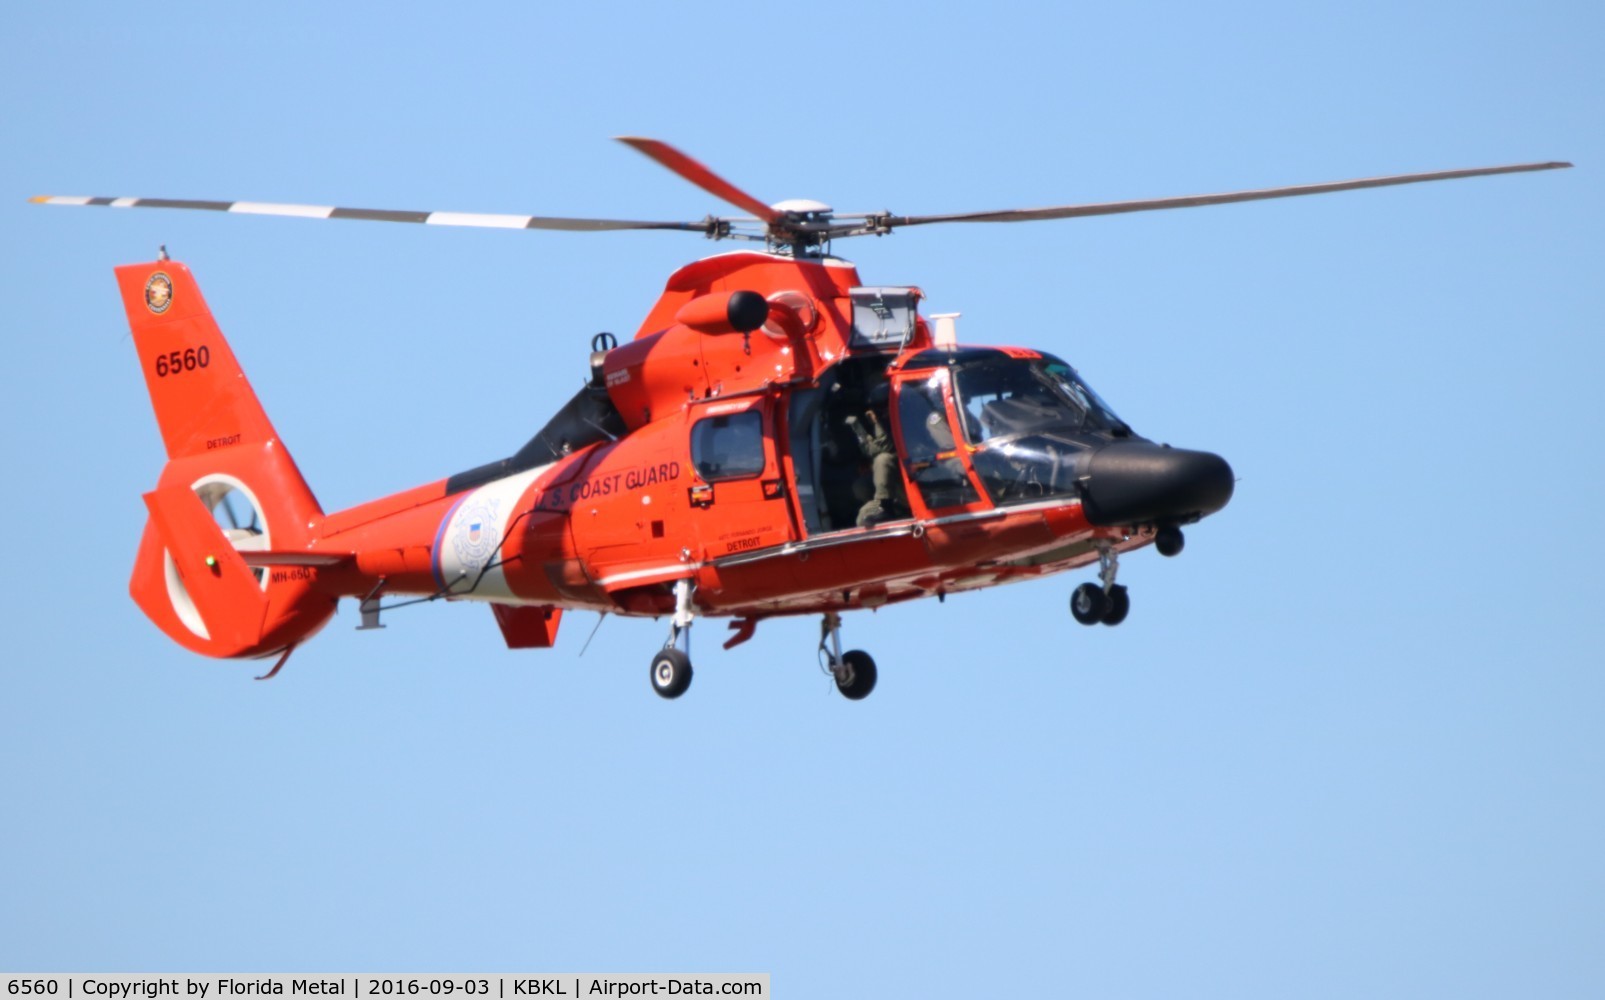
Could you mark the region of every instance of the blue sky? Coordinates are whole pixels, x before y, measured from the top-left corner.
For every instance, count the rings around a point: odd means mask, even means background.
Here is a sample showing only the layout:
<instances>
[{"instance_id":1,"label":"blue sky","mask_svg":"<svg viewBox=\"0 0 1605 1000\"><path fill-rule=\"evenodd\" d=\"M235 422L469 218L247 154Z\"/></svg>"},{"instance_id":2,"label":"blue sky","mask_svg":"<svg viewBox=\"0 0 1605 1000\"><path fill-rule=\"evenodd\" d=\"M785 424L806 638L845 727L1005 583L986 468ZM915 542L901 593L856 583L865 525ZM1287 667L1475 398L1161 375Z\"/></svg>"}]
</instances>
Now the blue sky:
<instances>
[{"instance_id":1,"label":"blue sky","mask_svg":"<svg viewBox=\"0 0 1605 1000\"><path fill-rule=\"evenodd\" d=\"M1583 3L979 5L959 10L885 4L237 7L177 3L143 8L58 4L13 17L0 64L0 251L6 274L2 523L11 526L0 757L0 968L76 970L759 970L786 996L957 996L992 987L1110 997L1597 996L1605 985L1605 762L1600 503L1605 74L1600 9ZM162 456L110 271L167 247L191 266L282 436L328 510L509 454L580 384L593 332L632 333L673 267L720 248L677 234L567 235L28 206L30 194L132 195L688 220L725 207L608 138L621 132L666 138L765 199L816 197L845 210L928 213L1161 196L1528 160L1573 159L1578 169L1259 204L1021 226L933 227L839 245L872 284L919 284L971 342L1035 345L1066 357L1144 435L1226 455L1241 478L1232 505L1195 529L1175 561L1145 551L1122 564L1134 610L1119 629L1078 627L1065 606L1078 575L849 617L845 638L881 663L876 694L849 705L816 670L814 620L766 622L748 645L724 653L721 622L696 629L697 683L675 704L652 696L645 673L664 625L608 619L581 658L594 617L572 615L552 652L507 652L486 608L429 605L362 634L349 607L270 684L173 647L126 598L126 580Z\"/></svg>"}]
</instances>

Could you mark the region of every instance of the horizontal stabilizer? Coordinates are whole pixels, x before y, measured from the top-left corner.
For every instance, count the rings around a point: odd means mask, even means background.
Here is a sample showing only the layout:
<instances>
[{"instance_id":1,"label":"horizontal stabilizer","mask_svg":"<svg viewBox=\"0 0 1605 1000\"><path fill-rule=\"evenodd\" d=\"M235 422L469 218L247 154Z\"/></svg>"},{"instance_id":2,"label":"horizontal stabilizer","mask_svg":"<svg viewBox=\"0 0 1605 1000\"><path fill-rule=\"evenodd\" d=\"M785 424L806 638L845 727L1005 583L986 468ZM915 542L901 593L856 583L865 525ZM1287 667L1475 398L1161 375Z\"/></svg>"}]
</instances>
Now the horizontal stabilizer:
<instances>
[{"instance_id":1,"label":"horizontal stabilizer","mask_svg":"<svg viewBox=\"0 0 1605 1000\"><path fill-rule=\"evenodd\" d=\"M238 552L247 566L260 567L282 566L327 567L340 565L355 559L354 554L324 553L289 550L248 550Z\"/></svg>"}]
</instances>

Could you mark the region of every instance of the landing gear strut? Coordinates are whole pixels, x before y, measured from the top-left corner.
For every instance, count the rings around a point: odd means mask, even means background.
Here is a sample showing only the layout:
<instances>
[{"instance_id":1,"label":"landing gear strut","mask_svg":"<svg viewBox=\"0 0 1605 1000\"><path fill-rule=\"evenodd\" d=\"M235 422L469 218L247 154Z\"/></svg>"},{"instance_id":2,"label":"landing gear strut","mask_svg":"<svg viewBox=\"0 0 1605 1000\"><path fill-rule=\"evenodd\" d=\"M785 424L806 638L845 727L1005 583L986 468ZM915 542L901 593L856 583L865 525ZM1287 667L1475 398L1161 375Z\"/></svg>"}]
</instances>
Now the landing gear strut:
<instances>
[{"instance_id":1,"label":"landing gear strut","mask_svg":"<svg viewBox=\"0 0 1605 1000\"><path fill-rule=\"evenodd\" d=\"M841 620L839 615L829 611L823 617L819 650L822 668L832 676L840 693L850 700L860 700L868 696L875 686L877 678L876 663L870 655L860 650L842 652L840 633Z\"/></svg>"},{"instance_id":2,"label":"landing gear strut","mask_svg":"<svg viewBox=\"0 0 1605 1000\"><path fill-rule=\"evenodd\" d=\"M664 647L652 660L650 676L653 690L664 699L674 699L686 692L693 678L690 654L690 628L694 618L692 606L693 585L691 579L682 579L675 582L676 609L672 619L670 636Z\"/></svg>"},{"instance_id":3,"label":"landing gear strut","mask_svg":"<svg viewBox=\"0 0 1605 1000\"><path fill-rule=\"evenodd\" d=\"M1118 554L1106 543L1100 546L1100 584L1083 583L1073 591L1070 601L1071 614L1082 625L1106 624L1111 626L1123 623L1130 611L1130 602L1127 587L1115 583L1118 567Z\"/></svg>"}]
</instances>

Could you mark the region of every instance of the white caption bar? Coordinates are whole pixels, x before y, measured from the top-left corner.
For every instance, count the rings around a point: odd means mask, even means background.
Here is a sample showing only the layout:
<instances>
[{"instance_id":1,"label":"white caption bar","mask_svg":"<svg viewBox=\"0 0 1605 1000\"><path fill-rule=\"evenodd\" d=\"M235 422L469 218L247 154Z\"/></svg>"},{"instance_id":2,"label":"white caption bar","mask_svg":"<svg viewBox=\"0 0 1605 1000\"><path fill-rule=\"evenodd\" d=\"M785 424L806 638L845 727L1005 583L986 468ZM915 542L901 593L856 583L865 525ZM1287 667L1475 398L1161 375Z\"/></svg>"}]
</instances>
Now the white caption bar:
<instances>
[{"instance_id":1,"label":"white caption bar","mask_svg":"<svg viewBox=\"0 0 1605 1000\"><path fill-rule=\"evenodd\" d=\"M447 974L433 975L372 973L274 974L239 973L209 974L135 973L0 973L0 1000L157 1000L164 997L192 1000L234 1000L257 997L418 998L470 998L474 1000L505 1000L529 997L606 998L653 997L770 997L770 974L702 973L555 973Z\"/></svg>"}]
</instances>

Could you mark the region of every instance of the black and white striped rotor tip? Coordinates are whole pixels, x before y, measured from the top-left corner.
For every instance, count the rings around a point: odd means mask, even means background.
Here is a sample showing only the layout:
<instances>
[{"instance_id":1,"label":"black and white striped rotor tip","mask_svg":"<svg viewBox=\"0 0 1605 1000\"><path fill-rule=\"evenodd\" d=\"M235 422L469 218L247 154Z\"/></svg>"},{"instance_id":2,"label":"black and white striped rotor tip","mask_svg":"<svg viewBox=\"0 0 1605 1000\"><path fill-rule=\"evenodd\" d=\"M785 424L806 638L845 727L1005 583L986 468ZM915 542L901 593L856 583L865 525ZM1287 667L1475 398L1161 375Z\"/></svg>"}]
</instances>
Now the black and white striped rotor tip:
<instances>
[{"instance_id":1,"label":"black and white striped rotor tip","mask_svg":"<svg viewBox=\"0 0 1605 1000\"><path fill-rule=\"evenodd\" d=\"M203 210L236 214L321 219L347 219L461 227L505 229L535 229L586 232L629 230L664 230L708 233L716 224L715 219L692 222L661 222L628 220L544 217L525 215L373 209L283 203L125 197L37 196L30 199L34 204Z\"/></svg>"}]
</instances>

